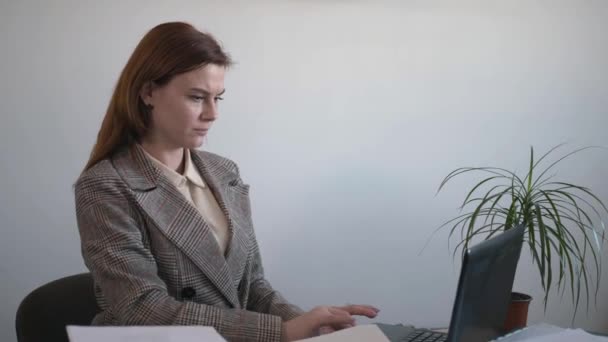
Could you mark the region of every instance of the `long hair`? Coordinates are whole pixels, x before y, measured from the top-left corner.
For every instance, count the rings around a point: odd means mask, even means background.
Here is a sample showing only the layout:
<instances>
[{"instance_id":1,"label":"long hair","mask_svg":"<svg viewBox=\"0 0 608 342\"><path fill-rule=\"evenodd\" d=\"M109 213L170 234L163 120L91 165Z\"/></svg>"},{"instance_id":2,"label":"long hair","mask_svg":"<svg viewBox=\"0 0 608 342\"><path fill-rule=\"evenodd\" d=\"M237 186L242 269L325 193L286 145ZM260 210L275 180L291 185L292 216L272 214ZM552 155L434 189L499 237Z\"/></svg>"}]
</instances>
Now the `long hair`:
<instances>
[{"instance_id":1,"label":"long hair","mask_svg":"<svg viewBox=\"0 0 608 342\"><path fill-rule=\"evenodd\" d=\"M145 134L150 124L149 112L140 97L140 93L143 87L151 81L160 86L167 84L175 76L211 64L229 67L232 63L231 58L211 35L199 31L190 24L179 22L162 23L153 28L144 36L135 49L121 73L110 101L93 149L84 170L84 172L100 161L109 157L119 149L123 147L129 147L134 143L140 141Z\"/></svg>"}]
</instances>

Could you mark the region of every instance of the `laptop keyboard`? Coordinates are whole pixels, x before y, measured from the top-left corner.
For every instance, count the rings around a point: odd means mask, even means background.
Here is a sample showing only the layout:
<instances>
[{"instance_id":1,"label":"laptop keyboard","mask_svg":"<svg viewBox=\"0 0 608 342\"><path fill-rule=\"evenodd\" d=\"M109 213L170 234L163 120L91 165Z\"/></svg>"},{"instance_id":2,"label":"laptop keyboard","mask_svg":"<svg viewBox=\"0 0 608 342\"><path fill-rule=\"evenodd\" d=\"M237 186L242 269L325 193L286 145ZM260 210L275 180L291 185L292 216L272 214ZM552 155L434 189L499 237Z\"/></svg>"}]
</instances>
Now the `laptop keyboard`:
<instances>
[{"instance_id":1,"label":"laptop keyboard","mask_svg":"<svg viewBox=\"0 0 608 342\"><path fill-rule=\"evenodd\" d=\"M447 334L439 332L434 332L427 329L416 329L407 336L401 341L406 342L443 342L447 340Z\"/></svg>"}]
</instances>

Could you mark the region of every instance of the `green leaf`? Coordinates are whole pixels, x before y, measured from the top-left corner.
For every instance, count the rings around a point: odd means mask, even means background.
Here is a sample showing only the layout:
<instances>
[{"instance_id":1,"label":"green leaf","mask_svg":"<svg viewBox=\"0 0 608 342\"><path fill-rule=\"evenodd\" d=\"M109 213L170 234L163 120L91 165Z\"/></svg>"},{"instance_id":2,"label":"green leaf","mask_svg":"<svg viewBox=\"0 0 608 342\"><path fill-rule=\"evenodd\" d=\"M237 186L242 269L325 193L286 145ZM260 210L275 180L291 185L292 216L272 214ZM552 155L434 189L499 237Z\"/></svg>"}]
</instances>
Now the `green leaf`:
<instances>
[{"instance_id":1,"label":"green leaf","mask_svg":"<svg viewBox=\"0 0 608 342\"><path fill-rule=\"evenodd\" d=\"M544 276L544 270L542 269L540 259L536 250L535 245L533 241L530 241L529 244L530 249L532 253L533 258L533 262L536 263L537 266L539 270L539 272L541 276L541 284L544 292L545 291Z\"/></svg>"},{"instance_id":2,"label":"green leaf","mask_svg":"<svg viewBox=\"0 0 608 342\"><path fill-rule=\"evenodd\" d=\"M527 191L530 192L532 188L532 181L534 166L534 160L533 155L534 155L533 151L533 147L531 145L530 150L531 148L530 155L530 164L528 176L527 175L528 180L528 184Z\"/></svg>"},{"instance_id":3,"label":"green leaf","mask_svg":"<svg viewBox=\"0 0 608 342\"><path fill-rule=\"evenodd\" d=\"M588 189L584 187L578 186L572 184L561 182L553 182L550 184L554 184L566 186L570 188L573 188L583 192L595 199L598 204L602 207L607 214L608 214L608 209L604 203L594 194Z\"/></svg>"},{"instance_id":4,"label":"green leaf","mask_svg":"<svg viewBox=\"0 0 608 342\"><path fill-rule=\"evenodd\" d=\"M567 158L571 156L584 150L586 150L592 148L597 148L597 146L587 146L589 147L580 148L569 153L559 159L548 166L541 174L537 179L534 184L533 187L546 173L547 172L557 164Z\"/></svg>"},{"instance_id":5,"label":"green leaf","mask_svg":"<svg viewBox=\"0 0 608 342\"><path fill-rule=\"evenodd\" d=\"M467 202L470 197L475 191L476 190L485 183L494 179L499 178L504 178L504 176L493 176L485 179L474 186L470 191L465 198L461 207L464 207L467 203ZM494 188L493 188L489 191L491 192Z\"/></svg>"},{"instance_id":6,"label":"green leaf","mask_svg":"<svg viewBox=\"0 0 608 342\"><path fill-rule=\"evenodd\" d=\"M555 236L557 236L564 249L564 252L560 254L566 260L566 264L568 267L572 300L574 303L574 294L575 290L574 283L574 276L575 276L572 264L572 259L569 253L575 253L573 249L567 244L565 240L560 237L557 232L558 228L554 229L546 225L547 230ZM561 280L560 283L561 285Z\"/></svg>"},{"instance_id":7,"label":"green leaf","mask_svg":"<svg viewBox=\"0 0 608 342\"><path fill-rule=\"evenodd\" d=\"M547 152L538 160L537 161L534 165L534 167L537 167L540 163L543 160L551 153L557 149L565 145L565 143L562 143L552 148Z\"/></svg>"},{"instance_id":8,"label":"green leaf","mask_svg":"<svg viewBox=\"0 0 608 342\"><path fill-rule=\"evenodd\" d=\"M548 237L546 233L546 228L543 223L541 210L539 205L535 205L538 227L540 238L539 238L541 245L541 259L542 265L541 269L546 270L547 272L546 288L544 300L545 308L546 309L548 294L550 292L552 275L551 274L551 250Z\"/></svg>"},{"instance_id":9,"label":"green leaf","mask_svg":"<svg viewBox=\"0 0 608 342\"><path fill-rule=\"evenodd\" d=\"M502 191L496 195L489 209L490 212L494 212L497 204L503 197L504 195L509 193L511 190L509 186ZM489 215L485 217L487 218L486 219L483 224L487 223L487 219L491 216L492 216L492 222L494 222L495 215ZM501 212L501 209L497 209L496 212Z\"/></svg>"}]
</instances>

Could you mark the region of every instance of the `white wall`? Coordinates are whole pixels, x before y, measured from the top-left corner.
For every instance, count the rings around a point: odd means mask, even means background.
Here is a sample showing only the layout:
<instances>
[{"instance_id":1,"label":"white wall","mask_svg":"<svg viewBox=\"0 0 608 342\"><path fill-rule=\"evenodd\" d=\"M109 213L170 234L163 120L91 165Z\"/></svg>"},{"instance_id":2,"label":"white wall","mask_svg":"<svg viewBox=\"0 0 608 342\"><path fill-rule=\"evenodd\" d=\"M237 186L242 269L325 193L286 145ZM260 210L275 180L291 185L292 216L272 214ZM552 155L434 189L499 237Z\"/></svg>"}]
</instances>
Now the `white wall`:
<instances>
[{"instance_id":1,"label":"white wall","mask_svg":"<svg viewBox=\"0 0 608 342\"><path fill-rule=\"evenodd\" d=\"M435 227L455 214L468 182L457 182L437 197L433 197L440 180L451 170L459 166L489 164L523 170L532 144L540 151L567 140L569 147L607 143L608 60L608 1L278 1L270 2L170 1L67 1L3 1L0 5L0 112L3 118L0 130L0 214L3 233L0 244L0 341L15 341L14 316L19 301L32 289L52 279L84 271L75 220L72 186L88 156L118 74L140 38L150 28L163 21L186 20L218 37L239 64L226 76L227 93L222 112L205 148L238 160L245 179L252 185L254 217L268 277L286 296L307 309L317 304L370 303L382 308L379 322L408 322L422 326L446 326L459 269L448 253L445 232L436 236L422 254L418 253ZM536 271L528 262L520 263L515 288L535 295L529 321L569 325L572 311L567 297L552 296L545 316ZM576 156L560 173L566 180L587 185L607 201L608 153L597 152ZM576 317L575 326L608 332L608 279L604 277L597 306Z\"/></svg>"}]
</instances>

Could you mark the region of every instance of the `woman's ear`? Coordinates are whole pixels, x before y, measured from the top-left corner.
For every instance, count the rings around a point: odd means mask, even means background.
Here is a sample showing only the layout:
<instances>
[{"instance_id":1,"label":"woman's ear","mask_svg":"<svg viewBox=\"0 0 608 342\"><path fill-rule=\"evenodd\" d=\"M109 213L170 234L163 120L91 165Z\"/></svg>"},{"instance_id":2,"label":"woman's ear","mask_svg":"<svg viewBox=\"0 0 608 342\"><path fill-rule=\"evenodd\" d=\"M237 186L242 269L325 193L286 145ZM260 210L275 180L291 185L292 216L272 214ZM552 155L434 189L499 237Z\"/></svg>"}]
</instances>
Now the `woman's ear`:
<instances>
[{"instance_id":1,"label":"woman's ear","mask_svg":"<svg viewBox=\"0 0 608 342\"><path fill-rule=\"evenodd\" d=\"M154 85L152 81L144 83L144 84L141 89L139 94L141 99L145 105L152 105L152 93L154 89Z\"/></svg>"}]
</instances>

